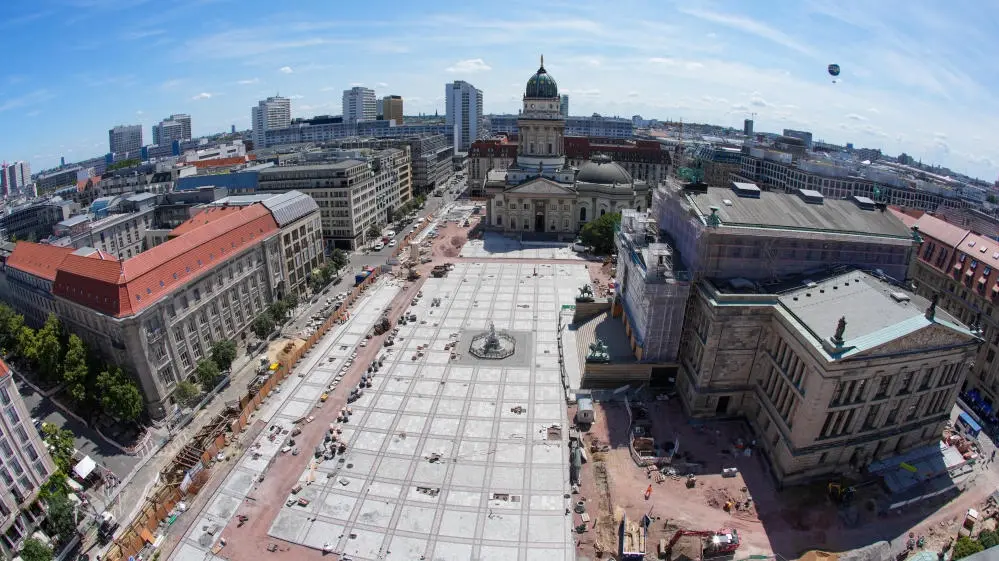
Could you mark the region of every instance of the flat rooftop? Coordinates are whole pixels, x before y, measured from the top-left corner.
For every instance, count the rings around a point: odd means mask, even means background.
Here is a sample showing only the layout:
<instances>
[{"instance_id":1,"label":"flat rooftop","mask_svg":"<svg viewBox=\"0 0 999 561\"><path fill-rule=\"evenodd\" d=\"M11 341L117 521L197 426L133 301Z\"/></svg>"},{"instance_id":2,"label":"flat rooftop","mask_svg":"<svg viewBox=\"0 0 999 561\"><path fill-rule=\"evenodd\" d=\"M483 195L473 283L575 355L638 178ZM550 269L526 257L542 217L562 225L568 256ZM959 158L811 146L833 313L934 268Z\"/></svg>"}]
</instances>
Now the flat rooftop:
<instances>
[{"instance_id":1,"label":"flat rooftop","mask_svg":"<svg viewBox=\"0 0 999 561\"><path fill-rule=\"evenodd\" d=\"M912 239L912 232L894 213L861 209L854 201L824 198L821 204L808 203L798 195L779 192L760 191L758 198L742 197L733 188L717 187L708 187L706 192L684 191L684 195L703 216L709 216L713 206L718 208L717 216L721 219L721 226L735 226L779 229L783 228L814 231L832 231L871 235L887 236Z\"/></svg>"},{"instance_id":2,"label":"flat rooftop","mask_svg":"<svg viewBox=\"0 0 999 561\"><path fill-rule=\"evenodd\" d=\"M778 299L779 305L788 311L821 340L829 340L836 332L840 318L845 318L846 325L844 336L846 346L855 346L860 350L873 347L931 325L925 314L930 305L928 300L900 287L880 280L863 271L852 271L817 282L813 282L782 294ZM966 327L937 306L934 322L945 325L971 336Z\"/></svg>"}]
</instances>

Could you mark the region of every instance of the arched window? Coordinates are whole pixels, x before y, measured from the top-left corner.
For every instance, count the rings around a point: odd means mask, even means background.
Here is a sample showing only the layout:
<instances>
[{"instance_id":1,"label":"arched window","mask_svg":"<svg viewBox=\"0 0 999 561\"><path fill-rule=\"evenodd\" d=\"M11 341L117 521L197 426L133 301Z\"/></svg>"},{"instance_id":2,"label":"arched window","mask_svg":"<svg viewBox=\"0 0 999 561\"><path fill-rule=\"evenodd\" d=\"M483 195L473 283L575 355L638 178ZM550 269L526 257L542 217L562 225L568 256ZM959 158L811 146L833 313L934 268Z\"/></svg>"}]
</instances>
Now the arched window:
<instances>
[{"instance_id":1,"label":"arched window","mask_svg":"<svg viewBox=\"0 0 999 561\"><path fill-rule=\"evenodd\" d=\"M606 212L606 209L601 209L600 212L600 216L604 216Z\"/></svg>"},{"instance_id":2,"label":"arched window","mask_svg":"<svg viewBox=\"0 0 999 561\"><path fill-rule=\"evenodd\" d=\"M586 207L581 207L580 209L580 213L579 220L581 221L585 221L586 219Z\"/></svg>"},{"instance_id":3,"label":"arched window","mask_svg":"<svg viewBox=\"0 0 999 561\"><path fill-rule=\"evenodd\" d=\"M498 226L502 226L502 216L497 216L496 219L496 225Z\"/></svg>"}]
</instances>

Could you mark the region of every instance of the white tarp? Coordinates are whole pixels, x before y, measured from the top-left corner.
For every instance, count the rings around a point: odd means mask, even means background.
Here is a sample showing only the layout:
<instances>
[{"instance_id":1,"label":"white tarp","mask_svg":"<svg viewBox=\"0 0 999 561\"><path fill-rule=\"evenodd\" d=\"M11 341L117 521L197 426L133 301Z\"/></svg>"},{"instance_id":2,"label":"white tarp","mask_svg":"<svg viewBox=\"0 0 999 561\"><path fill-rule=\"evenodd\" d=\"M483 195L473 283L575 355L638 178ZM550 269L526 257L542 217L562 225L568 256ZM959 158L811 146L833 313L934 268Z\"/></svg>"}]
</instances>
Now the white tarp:
<instances>
[{"instance_id":1,"label":"white tarp","mask_svg":"<svg viewBox=\"0 0 999 561\"><path fill-rule=\"evenodd\" d=\"M96 462L88 456L85 456L82 460L75 465L73 469L74 473L81 479L85 479L93 472L96 467Z\"/></svg>"}]
</instances>

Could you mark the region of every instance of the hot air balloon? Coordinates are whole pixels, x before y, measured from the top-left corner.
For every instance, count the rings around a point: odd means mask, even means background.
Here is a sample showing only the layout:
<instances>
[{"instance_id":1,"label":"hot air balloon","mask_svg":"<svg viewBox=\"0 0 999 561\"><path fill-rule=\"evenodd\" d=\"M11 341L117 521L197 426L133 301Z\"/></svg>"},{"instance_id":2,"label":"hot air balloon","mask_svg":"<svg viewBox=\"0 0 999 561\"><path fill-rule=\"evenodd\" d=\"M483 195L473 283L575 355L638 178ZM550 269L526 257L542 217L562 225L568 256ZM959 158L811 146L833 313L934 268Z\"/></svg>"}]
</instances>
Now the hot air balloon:
<instances>
[{"instance_id":1,"label":"hot air balloon","mask_svg":"<svg viewBox=\"0 0 999 561\"><path fill-rule=\"evenodd\" d=\"M828 72L831 76L835 77L840 75L840 66L837 64L829 64L828 67Z\"/></svg>"}]
</instances>

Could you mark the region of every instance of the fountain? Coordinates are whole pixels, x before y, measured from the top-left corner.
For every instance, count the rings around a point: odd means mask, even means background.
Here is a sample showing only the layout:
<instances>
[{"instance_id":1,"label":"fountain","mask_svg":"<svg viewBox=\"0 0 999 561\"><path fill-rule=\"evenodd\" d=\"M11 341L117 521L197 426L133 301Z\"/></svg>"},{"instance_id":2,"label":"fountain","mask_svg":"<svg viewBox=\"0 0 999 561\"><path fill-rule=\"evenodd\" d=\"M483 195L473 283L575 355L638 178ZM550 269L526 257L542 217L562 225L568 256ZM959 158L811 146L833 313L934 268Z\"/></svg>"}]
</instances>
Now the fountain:
<instances>
[{"instance_id":1,"label":"fountain","mask_svg":"<svg viewBox=\"0 0 999 561\"><path fill-rule=\"evenodd\" d=\"M501 332L497 332L493 322L490 321L489 330L472 338L469 349L469 353L474 356L481 359L492 359L494 360L507 358L514 354L516 345L515 339L508 334Z\"/></svg>"}]
</instances>

